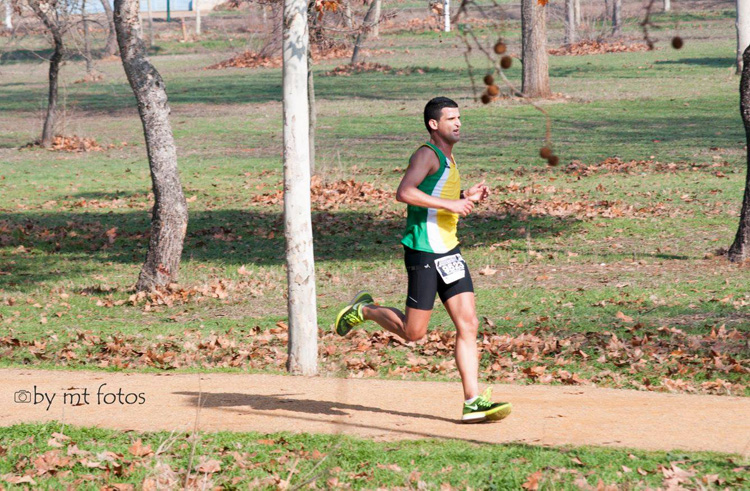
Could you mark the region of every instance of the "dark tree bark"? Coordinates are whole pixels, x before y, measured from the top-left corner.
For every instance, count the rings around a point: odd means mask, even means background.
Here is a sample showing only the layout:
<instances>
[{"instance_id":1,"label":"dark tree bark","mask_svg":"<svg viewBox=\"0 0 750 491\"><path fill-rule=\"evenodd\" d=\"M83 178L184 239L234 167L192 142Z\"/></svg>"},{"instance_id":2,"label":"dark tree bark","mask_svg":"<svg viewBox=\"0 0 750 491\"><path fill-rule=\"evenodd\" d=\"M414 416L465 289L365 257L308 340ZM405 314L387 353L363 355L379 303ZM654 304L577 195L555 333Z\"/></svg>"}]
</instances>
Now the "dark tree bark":
<instances>
[{"instance_id":1,"label":"dark tree bark","mask_svg":"<svg viewBox=\"0 0 750 491\"><path fill-rule=\"evenodd\" d=\"M547 9L546 5L540 5L537 0L522 0L521 4L522 12L522 56L523 60L522 77L522 93L529 97L547 97L551 94L549 82L549 72L548 61L546 19Z\"/></svg>"},{"instance_id":2,"label":"dark tree bark","mask_svg":"<svg viewBox=\"0 0 750 491\"><path fill-rule=\"evenodd\" d=\"M107 39L103 54L106 56L117 56L118 51L116 32L114 21L113 12L108 0L101 0L108 22L109 27Z\"/></svg>"},{"instance_id":3,"label":"dark tree bark","mask_svg":"<svg viewBox=\"0 0 750 491\"><path fill-rule=\"evenodd\" d=\"M53 141L57 114L58 84L59 72L64 53L63 36L63 28L57 21L53 14L56 6L56 0L50 2L46 2L39 0L29 0L29 5L51 34L53 38L54 50L50 60L49 79L48 105L41 140L41 145L45 148L49 148Z\"/></svg>"},{"instance_id":4,"label":"dark tree bark","mask_svg":"<svg viewBox=\"0 0 750 491\"><path fill-rule=\"evenodd\" d=\"M747 158L747 168L746 181L740 217L739 225L734 242L728 252L728 257L731 262L742 262L750 257L750 46L743 52L743 69L740 84L740 110L744 125L747 145L748 143Z\"/></svg>"},{"instance_id":5,"label":"dark tree bark","mask_svg":"<svg viewBox=\"0 0 750 491\"><path fill-rule=\"evenodd\" d=\"M376 0L371 0L370 6L365 16L362 26L356 40L351 61L352 66L359 61L360 52L362 45L378 19L375 17L376 5Z\"/></svg>"},{"instance_id":6,"label":"dark tree bark","mask_svg":"<svg viewBox=\"0 0 750 491\"><path fill-rule=\"evenodd\" d=\"M114 18L123 67L137 101L140 117L143 125L155 200L152 216L151 236L147 256L136 284L136 291L142 291L165 285L176 280L188 221L188 211L178 172L176 150L169 118L170 111L163 79L147 57L138 12L139 0L115 0Z\"/></svg>"}]
</instances>

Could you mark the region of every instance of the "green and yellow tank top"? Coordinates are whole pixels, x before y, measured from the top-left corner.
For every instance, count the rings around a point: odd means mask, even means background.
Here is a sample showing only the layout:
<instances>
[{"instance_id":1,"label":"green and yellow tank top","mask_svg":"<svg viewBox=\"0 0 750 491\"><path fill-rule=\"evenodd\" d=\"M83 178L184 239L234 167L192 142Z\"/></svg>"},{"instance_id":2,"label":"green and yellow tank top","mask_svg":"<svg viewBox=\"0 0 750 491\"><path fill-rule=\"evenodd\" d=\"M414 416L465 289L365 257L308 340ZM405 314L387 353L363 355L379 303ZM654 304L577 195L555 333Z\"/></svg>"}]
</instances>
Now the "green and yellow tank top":
<instances>
[{"instance_id":1,"label":"green and yellow tank top","mask_svg":"<svg viewBox=\"0 0 750 491\"><path fill-rule=\"evenodd\" d=\"M407 223L405 232L401 243L412 249L425 252L438 253L445 253L456 247L459 243L456 233L459 215L442 209L426 208L407 205ZM456 164L446 157L441 150L431 143L427 143L421 146L427 146L435 152L440 162L440 169L432 175L428 175L418 187L418 189L431 196L454 200L459 199L461 189L459 172Z\"/></svg>"}]
</instances>

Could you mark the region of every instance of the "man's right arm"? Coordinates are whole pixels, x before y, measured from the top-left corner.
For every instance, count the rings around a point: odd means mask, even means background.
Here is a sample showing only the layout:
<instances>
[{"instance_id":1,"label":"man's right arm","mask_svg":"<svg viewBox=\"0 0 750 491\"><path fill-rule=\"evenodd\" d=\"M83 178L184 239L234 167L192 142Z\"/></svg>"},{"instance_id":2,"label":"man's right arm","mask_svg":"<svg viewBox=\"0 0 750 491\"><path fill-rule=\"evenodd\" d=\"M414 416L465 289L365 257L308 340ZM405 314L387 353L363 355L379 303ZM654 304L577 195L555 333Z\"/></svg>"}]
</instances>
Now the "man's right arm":
<instances>
[{"instance_id":1,"label":"man's right arm","mask_svg":"<svg viewBox=\"0 0 750 491\"><path fill-rule=\"evenodd\" d=\"M444 209L465 216L470 213L474 205L469 199L452 200L431 196L417 188L429 174L436 172L439 168L439 162L434 152L426 147L421 147L412 155L409 165L396 193L396 199L409 205L428 208Z\"/></svg>"}]
</instances>

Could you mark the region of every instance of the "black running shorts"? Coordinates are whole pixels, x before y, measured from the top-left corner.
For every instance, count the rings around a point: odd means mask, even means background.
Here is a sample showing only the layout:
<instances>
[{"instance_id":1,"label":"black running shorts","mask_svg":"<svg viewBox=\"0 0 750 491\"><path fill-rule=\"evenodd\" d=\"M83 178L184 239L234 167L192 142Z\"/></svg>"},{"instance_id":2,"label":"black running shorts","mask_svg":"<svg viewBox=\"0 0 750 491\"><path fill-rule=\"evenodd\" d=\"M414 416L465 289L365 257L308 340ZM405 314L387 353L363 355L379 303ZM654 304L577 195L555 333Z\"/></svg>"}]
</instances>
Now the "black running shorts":
<instances>
[{"instance_id":1,"label":"black running shorts","mask_svg":"<svg viewBox=\"0 0 750 491\"><path fill-rule=\"evenodd\" d=\"M474 291L472 282L468 267L464 262L466 276L453 282L446 284L438 272L434 260L461 253L458 247L446 253L438 254L419 251L404 246L404 260L408 278L408 293L406 303L407 307L423 310L433 310L436 292L444 304L450 298L461 293Z\"/></svg>"}]
</instances>

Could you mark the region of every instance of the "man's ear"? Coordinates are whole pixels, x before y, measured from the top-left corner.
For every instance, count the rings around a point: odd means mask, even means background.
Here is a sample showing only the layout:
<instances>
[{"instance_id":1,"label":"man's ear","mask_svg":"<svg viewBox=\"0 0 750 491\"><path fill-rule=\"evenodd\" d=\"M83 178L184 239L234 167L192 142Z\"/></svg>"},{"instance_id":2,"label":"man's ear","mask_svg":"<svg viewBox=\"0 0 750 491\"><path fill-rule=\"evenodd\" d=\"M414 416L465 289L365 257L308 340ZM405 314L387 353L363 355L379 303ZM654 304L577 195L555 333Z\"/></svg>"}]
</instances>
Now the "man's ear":
<instances>
[{"instance_id":1,"label":"man's ear","mask_svg":"<svg viewBox=\"0 0 750 491\"><path fill-rule=\"evenodd\" d=\"M433 131L437 130L438 128L438 121L434 119L430 119L428 122L428 124Z\"/></svg>"}]
</instances>

